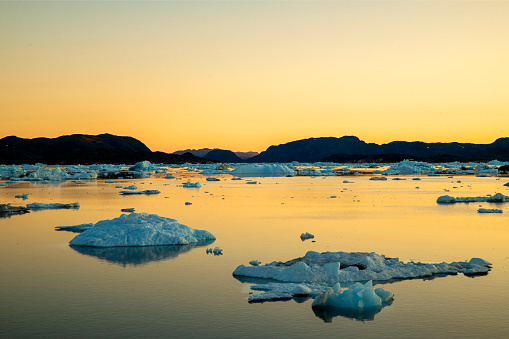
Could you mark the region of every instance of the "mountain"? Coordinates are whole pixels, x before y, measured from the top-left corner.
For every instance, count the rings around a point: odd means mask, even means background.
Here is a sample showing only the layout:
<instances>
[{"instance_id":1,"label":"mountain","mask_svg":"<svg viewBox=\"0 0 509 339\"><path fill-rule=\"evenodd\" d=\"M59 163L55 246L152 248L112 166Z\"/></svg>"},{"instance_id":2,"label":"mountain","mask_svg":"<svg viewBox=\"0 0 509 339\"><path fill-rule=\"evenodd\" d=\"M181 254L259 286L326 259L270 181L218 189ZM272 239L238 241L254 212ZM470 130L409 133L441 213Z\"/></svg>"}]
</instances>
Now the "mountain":
<instances>
[{"instance_id":1,"label":"mountain","mask_svg":"<svg viewBox=\"0 0 509 339\"><path fill-rule=\"evenodd\" d=\"M290 162L294 161L305 162L315 162L337 153L354 154L369 154L376 153L378 145L374 144L368 144L354 136L345 136L340 138L330 137L304 139L283 144L276 146L271 146L265 151L254 157L247 160L250 162Z\"/></svg>"},{"instance_id":2,"label":"mountain","mask_svg":"<svg viewBox=\"0 0 509 339\"><path fill-rule=\"evenodd\" d=\"M191 149L181 150L173 152L173 154L183 154L188 152L200 157L204 157L210 152L218 149L203 148L201 149ZM237 156L242 159L240 160L250 158L259 154L258 152L254 152L251 151L247 152L232 152ZM235 162L239 162L237 161L232 161ZM227 152L231 152L233 151L229 151Z\"/></svg>"},{"instance_id":3,"label":"mountain","mask_svg":"<svg viewBox=\"0 0 509 339\"><path fill-rule=\"evenodd\" d=\"M345 136L340 138L330 137L303 139L276 146L270 146L267 150L252 158L248 159L249 162L289 162L293 161L306 162L326 161L337 162L363 161L368 162L390 162L411 159L432 162L457 161L483 161L496 159L503 161L509 161L509 138L500 138L490 144L459 143L455 142L447 143L435 143L396 141L380 145L372 143L367 143L354 136Z\"/></svg>"},{"instance_id":4,"label":"mountain","mask_svg":"<svg viewBox=\"0 0 509 339\"><path fill-rule=\"evenodd\" d=\"M50 138L41 138L27 139L11 136L0 139L0 164L29 164L38 162L48 164L81 164L104 163L134 163L139 161L148 160L152 162L181 163L189 162L202 163L212 161L197 157L192 154L177 155L160 152L153 152L140 141L134 138L125 136L117 136L109 134L93 135L76 134Z\"/></svg>"},{"instance_id":5,"label":"mountain","mask_svg":"<svg viewBox=\"0 0 509 339\"><path fill-rule=\"evenodd\" d=\"M214 149L209 152L206 155L202 156L206 159L222 162L231 163L235 163L244 162L244 160L237 156L234 152L227 150Z\"/></svg>"}]
</instances>

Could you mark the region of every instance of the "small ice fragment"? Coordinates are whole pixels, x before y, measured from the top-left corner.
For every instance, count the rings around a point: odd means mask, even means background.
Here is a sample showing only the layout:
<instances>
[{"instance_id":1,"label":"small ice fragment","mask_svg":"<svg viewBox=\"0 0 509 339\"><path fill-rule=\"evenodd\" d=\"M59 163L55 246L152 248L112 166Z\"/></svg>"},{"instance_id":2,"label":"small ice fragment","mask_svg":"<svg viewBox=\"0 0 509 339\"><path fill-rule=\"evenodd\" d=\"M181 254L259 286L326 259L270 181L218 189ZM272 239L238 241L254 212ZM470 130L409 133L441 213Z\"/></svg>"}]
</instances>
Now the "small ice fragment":
<instances>
[{"instance_id":1,"label":"small ice fragment","mask_svg":"<svg viewBox=\"0 0 509 339\"><path fill-rule=\"evenodd\" d=\"M192 203L190 202L185 202L185 205L192 205Z\"/></svg>"},{"instance_id":2,"label":"small ice fragment","mask_svg":"<svg viewBox=\"0 0 509 339\"><path fill-rule=\"evenodd\" d=\"M135 211L135 208L125 208L120 210L122 211L120 212L127 212L131 213Z\"/></svg>"},{"instance_id":3,"label":"small ice fragment","mask_svg":"<svg viewBox=\"0 0 509 339\"><path fill-rule=\"evenodd\" d=\"M387 177L372 177L368 180L372 180L385 181L387 180Z\"/></svg>"},{"instance_id":4,"label":"small ice fragment","mask_svg":"<svg viewBox=\"0 0 509 339\"><path fill-rule=\"evenodd\" d=\"M24 200L28 199L28 193L24 193L20 195L17 195L14 197L20 199Z\"/></svg>"},{"instance_id":5,"label":"small ice fragment","mask_svg":"<svg viewBox=\"0 0 509 339\"><path fill-rule=\"evenodd\" d=\"M187 188L197 188L201 187L201 186L200 182L192 183L194 182L187 181L189 182L185 182L182 187Z\"/></svg>"},{"instance_id":6,"label":"small ice fragment","mask_svg":"<svg viewBox=\"0 0 509 339\"><path fill-rule=\"evenodd\" d=\"M306 233L302 233L300 237L301 237L302 240L310 239L314 238L314 235L307 232Z\"/></svg>"},{"instance_id":7,"label":"small ice fragment","mask_svg":"<svg viewBox=\"0 0 509 339\"><path fill-rule=\"evenodd\" d=\"M220 179L213 177L210 177L206 178L206 181L220 181Z\"/></svg>"},{"instance_id":8,"label":"small ice fragment","mask_svg":"<svg viewBox=\"0 0 509 339\"><path fill-rule=\"evenodd\" d=\"M261 262L257 260L253 260L249 262L250 265L254 266L258 266L262 263Z\"/></svg>"},{"instance_id":9,"label":"small ice fragment","mask_svg":"<svg viewBox=\"0 0 509 339\"><path fill-rule=\"evenodd\" d=\"M221 248L217 247L215 247L212 252L213 252L214 255L220 255L224 254L222 252L223 250Z\"/></svg>"},{"instance_id":10,"label":"small ice fragment","mask_svg":"<svg viewBox=\"0 0 509 339\"><path fill-rule=\"evenodd\" d=\"M479 213L503 213L503 210L501 209L492 209L480 208L476 211Z\"/></svg>"}]
</instances>

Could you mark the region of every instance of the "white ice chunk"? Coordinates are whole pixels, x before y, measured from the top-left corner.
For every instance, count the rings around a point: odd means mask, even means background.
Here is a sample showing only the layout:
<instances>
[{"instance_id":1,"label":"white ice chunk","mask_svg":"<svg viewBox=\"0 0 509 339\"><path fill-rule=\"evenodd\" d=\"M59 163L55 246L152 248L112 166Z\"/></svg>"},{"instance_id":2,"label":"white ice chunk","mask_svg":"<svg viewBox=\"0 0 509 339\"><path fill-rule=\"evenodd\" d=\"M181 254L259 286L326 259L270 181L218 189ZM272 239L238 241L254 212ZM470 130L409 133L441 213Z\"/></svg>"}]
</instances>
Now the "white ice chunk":
<instances>
[{"instance_id":1,"label":"white ice chunk","mask_svg":"<svg viewBox=\"0 0 509 339\"><path fill-rule=\"evenodd\" d=\"M242 165L231 171L228 173L230 174L238 176L249 174L266 175L290 175L292 176L296 174L295 170L291 169L288 164L250 164L246 165Z\"/></svg>"},{"instance_id":2,"label":"white ice chunk","mask_svg":"<svg viewBox=\"0 0 509 339\"><path fill-rule=\"evenodd\" d=\"M194 243L203 240L212 240L216 238L209 231L201 230L197 230L181 224L175 220L158 216L154 214L140 213L133 213L128 215L124 214L117 218L110 220L105 220L97 222L94 227L82 233L71 240L70 245L102 247L132 246L173 245Z\"/></svg>"}]
</instances>

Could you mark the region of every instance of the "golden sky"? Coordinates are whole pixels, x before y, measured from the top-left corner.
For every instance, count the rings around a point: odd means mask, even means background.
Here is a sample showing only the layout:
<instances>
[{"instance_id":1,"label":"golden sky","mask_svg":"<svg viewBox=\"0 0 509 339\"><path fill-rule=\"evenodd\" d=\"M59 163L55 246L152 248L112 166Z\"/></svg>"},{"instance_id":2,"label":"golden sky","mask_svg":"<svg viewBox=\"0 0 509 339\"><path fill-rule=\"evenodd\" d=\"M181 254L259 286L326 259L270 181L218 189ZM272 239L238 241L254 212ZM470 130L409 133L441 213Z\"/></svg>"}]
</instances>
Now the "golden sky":
<instances>
[{"instance_id":1,"label":"golden sky","mask_svg":"<svg viewBox=\"0 0 509 339\"><path fill-rule=\"evenodd\" d=\"M220 148L238 151L261 151L272 145L310 137L355 135L367 142L384 143L396 140L438 142L450 141L488 143L509 134L509 1L236 1L92 2L0 2L0 136L49 137L75 133L92 134L108 133L136 137L152 149L168 152L188 148Z\"/></svg>"}]
</instances>

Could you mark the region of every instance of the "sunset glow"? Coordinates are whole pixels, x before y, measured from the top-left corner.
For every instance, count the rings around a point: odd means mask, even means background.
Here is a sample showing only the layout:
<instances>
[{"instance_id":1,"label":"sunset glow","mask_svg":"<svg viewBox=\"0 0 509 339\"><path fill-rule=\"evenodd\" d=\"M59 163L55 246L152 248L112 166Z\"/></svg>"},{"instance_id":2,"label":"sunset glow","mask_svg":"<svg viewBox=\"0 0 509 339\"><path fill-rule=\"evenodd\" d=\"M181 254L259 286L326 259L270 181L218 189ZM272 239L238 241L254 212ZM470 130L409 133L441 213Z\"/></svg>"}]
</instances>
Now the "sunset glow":
<instances>
[{"instance_id":1,"label":"sunset glow","mask_svg":"<svg viewBox=\"0 0 509 339\"><path fill-rule=\"evenodd\" d=\"M0 79L0 137L11 135L27 138L57 136L76 133L91 134L108 133L136 137L154 151L172 152L180 149L214 147L239 151L262 151L271 145L310 137L354 135L367 142L384 143L395 140L437 142L461 142L490 143L500 137L508 136L509 116L509 2L415 1L304 1L294 2L173 1L161 2L0 2L0 36L2 75Z\"/></svg>"}]
</instances>

